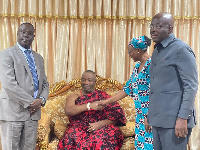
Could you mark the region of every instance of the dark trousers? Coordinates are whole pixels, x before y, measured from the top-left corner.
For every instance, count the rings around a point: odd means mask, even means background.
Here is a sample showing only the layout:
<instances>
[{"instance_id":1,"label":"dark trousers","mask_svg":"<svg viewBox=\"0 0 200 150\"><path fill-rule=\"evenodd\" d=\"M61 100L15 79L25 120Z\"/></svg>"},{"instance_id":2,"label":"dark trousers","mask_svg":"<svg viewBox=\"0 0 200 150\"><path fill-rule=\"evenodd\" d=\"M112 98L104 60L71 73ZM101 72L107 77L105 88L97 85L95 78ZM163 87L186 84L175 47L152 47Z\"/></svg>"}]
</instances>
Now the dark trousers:
<instances>
[{"instance_id":1,"label":"dark trousers","mask_svg":"<svg viewBox=\"0 0 200 150\"><path fill-rule=\"evenodd\" d=\"M189 138L191 134L192 130L191 128L188 128L188 135L184 138L178 138L175 134L175 129L173 128L171 129L167 128L153 127L153 140L154 150L187 150L187 145L189 141Z\"/></svg>"}]
</instances>

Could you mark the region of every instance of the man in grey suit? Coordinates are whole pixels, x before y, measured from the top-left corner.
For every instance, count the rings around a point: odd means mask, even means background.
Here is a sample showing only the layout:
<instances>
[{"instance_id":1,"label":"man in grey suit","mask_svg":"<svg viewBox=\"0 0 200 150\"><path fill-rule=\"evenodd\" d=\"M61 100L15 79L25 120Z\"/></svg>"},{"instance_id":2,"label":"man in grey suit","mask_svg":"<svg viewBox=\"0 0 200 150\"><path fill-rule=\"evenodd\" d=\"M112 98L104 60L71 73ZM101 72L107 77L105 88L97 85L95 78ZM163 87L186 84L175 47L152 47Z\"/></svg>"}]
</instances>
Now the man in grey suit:
<instances>
[{"instance_id":1,"label":"man in grey suit","mask_svg":"<svg viewBox=\"0 0 200 150\"><path fill-rule=\"evenodd\" d=\"M191 48L185 43L179 39L174 36L173 32L174 20L171 14L167 13L159 13L154 16L150 25L150 32L152 39L155 43L155 48L151 59L152 61L150 69L150 81L151 85L150 90L150 95L148 117L148 123L153 127L154 149L157 150L187 150L187 145L192 129L196 124L195 115L195 108L194 103L198 87L198 79L196 63L195 56Z\"/></svg>"},{"instance_id":2,"label":"man in grey suit","mask_svg":"<svg viewBox=\"0 0 200 150\"><path fill-rule=\"evenodd\" d=\"M14 46L4 50L0 52L0 71L1 69L0 78L1 83L0 104L0 110L1 132L1 141L3 150L34 150L36 145L37 131L38 121L41 117L41 105L44 106L48 96L49 88L49 84L46 77L44 69L44 62L42 56L37 53L31 49L31 45L34 39L35 35L34 36L35 31L33 25L29 23L24 23L19 26L17 33L17 44Z\"/></svg>"}]
</instances>

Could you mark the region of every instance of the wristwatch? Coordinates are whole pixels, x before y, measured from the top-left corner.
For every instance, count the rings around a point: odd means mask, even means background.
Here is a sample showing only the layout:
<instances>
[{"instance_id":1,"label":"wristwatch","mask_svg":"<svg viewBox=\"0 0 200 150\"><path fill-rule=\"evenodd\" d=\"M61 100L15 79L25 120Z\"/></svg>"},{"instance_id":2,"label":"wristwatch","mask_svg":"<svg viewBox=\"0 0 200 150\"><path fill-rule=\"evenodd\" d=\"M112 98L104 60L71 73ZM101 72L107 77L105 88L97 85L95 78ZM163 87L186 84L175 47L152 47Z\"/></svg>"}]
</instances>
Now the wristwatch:
<instances>
[{"instance_id":1,"label":"wristwatch","mask_svg":"<svg viewBox=\"0 0 200 150\"><path fill-rule=\"evenodd\" d=\"M42 101L41 100L41 105L44 106L46 102L44 97L39 97Z\"/></svg>"},{"instance_id":2,"label":"wristwatch","mask_svg":"<svg viewBox=\"0 0 200 150\"><path fill-rule=\"evenodd\" d=\"M87 109L90 110L90 103L91 102L87 103Z\"/></svg>"}]
</instances>

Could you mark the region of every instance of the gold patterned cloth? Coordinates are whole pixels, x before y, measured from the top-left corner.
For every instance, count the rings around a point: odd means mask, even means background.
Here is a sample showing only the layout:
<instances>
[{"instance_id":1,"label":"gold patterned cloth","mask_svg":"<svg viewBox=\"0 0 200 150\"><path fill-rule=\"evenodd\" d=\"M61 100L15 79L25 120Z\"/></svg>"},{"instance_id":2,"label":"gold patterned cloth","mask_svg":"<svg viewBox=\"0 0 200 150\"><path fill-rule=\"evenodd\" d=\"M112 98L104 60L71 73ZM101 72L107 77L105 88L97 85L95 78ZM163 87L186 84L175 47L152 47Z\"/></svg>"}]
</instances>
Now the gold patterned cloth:
<instances>
[{"instance_id":1,"label":"gold patterned cloth","mask_svg":"<svg viewBox=\"0 0 200 150\"><path fill-rule=\"evenodd\" d=\"M51 88L49 97L46 104L44 108L42 108L42 116L38 126L38 133L37 144L40 148L40 150L56 150L59 140L63 135L69 122L68 118L65 113L64 110L65 103L66 99L67 96L76 91L81 89L80 79L76 79L78 80L72 80L71 82L67 83L63 81L54 84ZM126 126L119 127L122 132L124 136L124 141L123 145L121 149L123 150L127 150L132 149L134 148L135 120L135 109L134 103L131 97L127 97L119 101L120 106L121 106L125 113L126 119ZM119 82L115 80L102 78L98 76L97 77L96 89L102 90L108 93L109 95L113 95L117 93L123 86Z\"/></svg>"}]
</instances>

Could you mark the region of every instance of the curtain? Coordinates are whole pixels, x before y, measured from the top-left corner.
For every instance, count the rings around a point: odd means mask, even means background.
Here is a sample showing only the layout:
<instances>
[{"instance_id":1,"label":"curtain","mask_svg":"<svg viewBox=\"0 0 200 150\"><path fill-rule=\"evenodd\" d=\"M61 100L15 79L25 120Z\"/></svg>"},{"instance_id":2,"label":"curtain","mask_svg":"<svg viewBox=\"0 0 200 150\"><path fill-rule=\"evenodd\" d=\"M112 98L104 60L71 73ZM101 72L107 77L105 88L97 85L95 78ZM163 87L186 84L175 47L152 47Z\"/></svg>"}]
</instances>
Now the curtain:
<instances>
[{"instance_id":1,"label":"curtain","mask_svg":"<svg viewBox=\"0 0 200 150\"><path fill-rule=\"evenodd\" d=\"M127 45L132 38L144 35L150 36L149 29L149 25L153 16L157 13L162 12L170 12L175 18L174 34L193 48L196 58L198 71L200 77L200 0L0 0L0 50L2 50L16 44L16 35L19 25L24 22L30 22L34 25L36 32L35 40L32 45L32 49L36 51L44 57L45 69L50 84L64 80L68 82L72 79L79 78L83 72L88 69L95 71L99 75L103 77L115 79L122 83L128 80L135 64L128 56L127 51ZM199 121L197 125L194 129L191 138L191 149L196 150L200 149L200 125ZM197 121L200 120L200 92L196 95ZM148 51L151 56L153 50L153 42Z\"/></svg>"}]
</instances>

